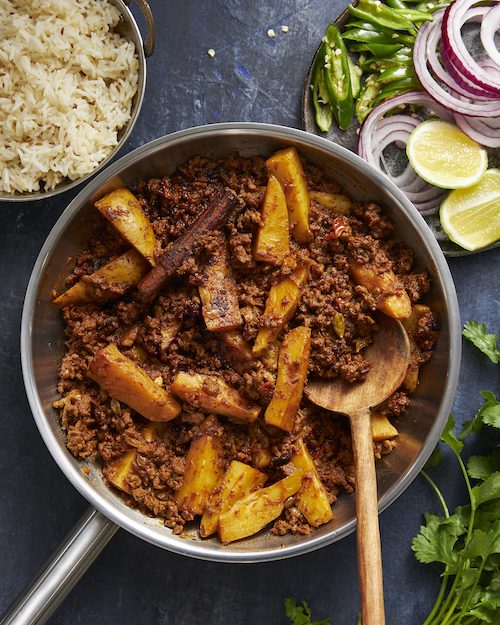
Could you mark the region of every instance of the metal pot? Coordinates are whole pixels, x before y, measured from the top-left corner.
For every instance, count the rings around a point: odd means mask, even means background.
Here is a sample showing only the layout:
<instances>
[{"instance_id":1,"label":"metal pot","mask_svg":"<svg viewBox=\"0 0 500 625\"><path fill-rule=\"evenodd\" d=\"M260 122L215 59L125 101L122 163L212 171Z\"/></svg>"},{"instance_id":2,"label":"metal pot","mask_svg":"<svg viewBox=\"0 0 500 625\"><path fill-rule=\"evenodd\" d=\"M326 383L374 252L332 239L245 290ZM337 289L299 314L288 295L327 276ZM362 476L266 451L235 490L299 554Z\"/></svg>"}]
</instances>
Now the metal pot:
<instances>
[{"instance_id":1,"label":"metal pot","mask_svg":"<svg viewBox=\"0 0 500 625\"><path fill-rule=\"evenodd\" d=\"M61 315L50 299L51 289L60 285L67 272L68 258L84 246L95 212L93 202L107 192L141 179L167 175L188 158L198 154L208 157L219 157L237 151L243 156L265 155L290 144L336 180L356 199L375 201L384 207L404 241L413 248L419 263L431 272L432 288L426 299L440 317L440 331L432 359L422 370L421 382L404 417L397 426L400 431L399 444L392 453L377 463L379 507L382 511L397 498L418 474L437 443L453 401L459 373L461 342L459 310L452 278L440 248L421 216L401 192L385 177L353 153L327 140L298 130L265 124L227 123L184 130L151 142L125 156L96 177L70 204L51 231L38 257L29 283L23 312L21 344L22 364L27 394L36 423L51 454L70 481L96 509L88 514L38 580L36 588L16 606L5 623L39 623L55 607L52 602L60 600L85 570L118 526L155 545L180 554L209 560L238 563L260 562L300 555L329 544L349 534L355 527L355 503L352 495L342 497L335 505L335 519L307 536L276 536L263 532L251 538L223 547L216 539L202 540L196 535L187 538L174 535L158 521L126 506L117 494L104 485L99 468L88 462L84 473L81 464L68 451L52 403L57 397L57 371L64 348Z\"/></svg>"},{"instance_id":2,"label":"metal pot","mask_svg":"<svg viewBox=\"0 0 500 625\"><path fill-rule=\"evenodd\" d=\"M118 142L107 157L91 172L75 180L67 179L56 186L53 190L22 193L0 193L0 201L21 202L45 199L52 197L76 187L94 175L98 171L104 168L116 155L126 142L132 131L138 118L142 105L146 84L146 59L153 54L155 43L154 19L148 3L144 0L136 0L140 7L146 21L147 31L146 40L143 42L139 28L135 19L128 6L132 0L107 0L121 12L121 19L115 30L122 36L135 44L139 63L137 91L132 101L131 116L130 120L118 133Z\"/></svg>"}]
</instances>

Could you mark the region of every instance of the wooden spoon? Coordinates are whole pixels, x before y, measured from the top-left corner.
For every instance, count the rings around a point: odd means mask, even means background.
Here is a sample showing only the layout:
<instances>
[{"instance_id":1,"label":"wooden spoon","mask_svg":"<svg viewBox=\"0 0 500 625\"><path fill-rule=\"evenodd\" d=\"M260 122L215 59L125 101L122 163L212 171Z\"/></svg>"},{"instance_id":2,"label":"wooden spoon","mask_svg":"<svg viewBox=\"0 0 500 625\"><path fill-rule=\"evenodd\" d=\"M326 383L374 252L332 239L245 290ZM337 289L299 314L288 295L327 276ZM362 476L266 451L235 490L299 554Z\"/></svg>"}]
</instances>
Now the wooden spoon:
<instances>
[{"instance_id":1,"label":"wooden spoon","mask_svg":"<svg viewBox=\"0 0 500 625\"><path fill-rule=\"evenodd\" d=\"M392 394L402 383L409 363L410 349L407 334L399 321L382 315L378 321L381 330L375 335L373 344L367 348L365 355L372 367L363 383L352 384L339 380L319 380L309 382L305 391L307 397L316 404L331 411L346 414L350 420L355 465L358 562L358 569L362 607L362 625L385 625L382 568L378 513L377 487L369 408L379 404Z\"/></svg>"}]
</instances>

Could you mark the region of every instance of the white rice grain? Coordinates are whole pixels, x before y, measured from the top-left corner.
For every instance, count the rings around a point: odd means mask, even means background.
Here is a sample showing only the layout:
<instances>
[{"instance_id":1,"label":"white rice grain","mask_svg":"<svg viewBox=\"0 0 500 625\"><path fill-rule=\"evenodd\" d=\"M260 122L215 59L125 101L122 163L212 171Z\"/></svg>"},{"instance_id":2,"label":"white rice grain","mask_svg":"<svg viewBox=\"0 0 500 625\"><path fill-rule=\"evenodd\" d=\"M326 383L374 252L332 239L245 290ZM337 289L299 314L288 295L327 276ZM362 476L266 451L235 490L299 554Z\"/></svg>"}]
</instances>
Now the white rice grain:
<instances>
[{"instance_id":1,"label":"white rice grain","mask_svg":"<svg viewBox=\"0 0 500 625\"><path fill-rule=\"evenodd\" d=\"M120 18L120 12L105 0L0 0L0 191L9 193L50 190L66 178L75 180L93 171L109 154L118 142L118 131L130 120L132 100L137 91L139 66L134 44L113 31Z\"/></svg>"}]
</instances>

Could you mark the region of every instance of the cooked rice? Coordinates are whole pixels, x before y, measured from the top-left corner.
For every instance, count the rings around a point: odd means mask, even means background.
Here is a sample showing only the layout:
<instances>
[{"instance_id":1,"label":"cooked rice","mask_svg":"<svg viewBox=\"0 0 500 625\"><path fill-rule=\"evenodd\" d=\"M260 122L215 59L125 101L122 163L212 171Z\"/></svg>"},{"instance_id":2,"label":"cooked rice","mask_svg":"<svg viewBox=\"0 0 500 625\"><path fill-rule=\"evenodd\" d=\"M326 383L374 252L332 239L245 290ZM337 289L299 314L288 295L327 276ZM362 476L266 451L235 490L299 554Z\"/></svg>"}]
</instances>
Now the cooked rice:
<instances>
[{"instance_id":1,"label":"cooked rice","mask_svg":"<svg viewBox=\"0 0 500 625\"><path fill-rule=\"evenodd\" d=\"M139 64L134 44L112 31L120 19L120 12L105 0L0 0L0 190L5 192L50 190L66 178L75 180L93 171L110 153L118 141L117 132L130 120L132 100L137 90Z\"/></svg>"}]
</instances>

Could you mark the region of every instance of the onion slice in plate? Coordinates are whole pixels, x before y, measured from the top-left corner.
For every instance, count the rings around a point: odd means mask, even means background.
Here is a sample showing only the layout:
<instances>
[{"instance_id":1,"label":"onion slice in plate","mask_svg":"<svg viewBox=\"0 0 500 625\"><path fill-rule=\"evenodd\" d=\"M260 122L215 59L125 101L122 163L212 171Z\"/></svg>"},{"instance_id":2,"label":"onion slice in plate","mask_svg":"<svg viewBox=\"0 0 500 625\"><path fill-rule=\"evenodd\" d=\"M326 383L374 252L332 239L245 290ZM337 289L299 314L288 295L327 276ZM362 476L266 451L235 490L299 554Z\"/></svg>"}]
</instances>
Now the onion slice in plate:
<instances>
[{"instance_id":1,"label":"onion slice in plate","mask_svg":"<svg viewBox=\"0 0 500 625\"><path fill-rule=\"evenodd\" d=\"M470 81L457 70L447 55L445 46L441 45L441 55L442 65L438 55L438 49L441 43L442 25L445 9L441 9L434 14L434 18L429 29L426 48L427 60L432 71L436 77L445 85L454 92L470 98L474 95L476 100L496 100L495 93L482 89ZM467 21L474 21L481 22L484 16L488 11L489 7L476 7L470 10Z\"/></svg>"},{"instance_id":2,"label":"onion slice in plate","mask_svg":"<svg viewBox=\"0 0 500 625\"><path fill-rule=\"evenodd\" d=\"M434 37L430 38L440 26L440 20L433 22L425 22L421 27L417 35L414 46L414 67L418 78L425 90L436 100L441 104L454 112L477 117L496 117L500 116L500 101L469 101L460 99L457 94L445 90L434 76L432 75L427 66L428 60L428 50L432 49L434 42ZM446 47L445 48L448 56L450 55ZM443 33L444 31L444 17L443 19Z\"/></svg>"},{"instance_id":3,"label":"onion slice in plate","mask_svg":"<svg viewBox=\"0 0 500 625\"><path fill-rule=\"evenodd\" d=\"M497 65L500 71L500 53L497 48L495 42L495 34L500 28L500 3L496 4L498 5L491 7L481 25L480 35L483 46L490 59Z\"/></svg>"},{"instance_id":4,"label":"onion slice in plate","mask_svg":"<svg viewBox=\"0 0 500 625\"><path fill-rule=\"evenodd\" d=\"M468 10L478 4L478 0L463 0L452 2L447 8L444 15L442 33L444 45L446 46L446 52L457 69L472 82L486 90L494 90L497 97L500 97L500 78L497 76L481 67L473 58L468 50L462 37L461 30L463 24L467 21L466 14ZM496 5L492 6L496 9Z\"/></svg>"},{"instance_id":5,"label":"onion slice in plate","mask_svg":"<svg viewBox=\"0 0 500 625\"><path fill-rule=\"evenodd\" d=\"M453 122L453 117L449 111L437 103L427 94L420 92L410 92L393 98L384 102L375 108L367 117L361 129L358 151L359 155L388 176L407 196L421 214L429 215L438 211L442 199L447 191L429 184L417 175L409 163L403 173L395 177L390 174L387 167L382 167L383 151L389 144L400 142L405 143L413 130L423 120L414 114L397 114L384 118L386 113L407 105L421 106L442 119Z\"/></svg>"},{"instance_id":6,"label":"onion slice in plate","mask_svg":"<svg viewBox=\"0 0 500 625\"><path fill-rule=\"evenodd\" d=\"M463 116L459 114L454 114L455 120L458 127L473 140L485 146L493 148L500 148L500 129L498 126L498 120L495 121L497 125L491 125L489 119L477 118Z\"/></svg>"}]
</instances>

